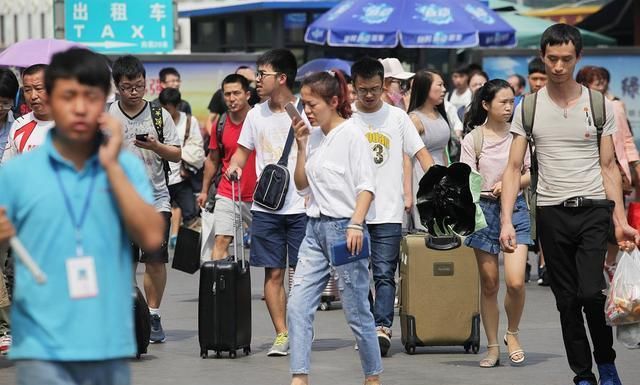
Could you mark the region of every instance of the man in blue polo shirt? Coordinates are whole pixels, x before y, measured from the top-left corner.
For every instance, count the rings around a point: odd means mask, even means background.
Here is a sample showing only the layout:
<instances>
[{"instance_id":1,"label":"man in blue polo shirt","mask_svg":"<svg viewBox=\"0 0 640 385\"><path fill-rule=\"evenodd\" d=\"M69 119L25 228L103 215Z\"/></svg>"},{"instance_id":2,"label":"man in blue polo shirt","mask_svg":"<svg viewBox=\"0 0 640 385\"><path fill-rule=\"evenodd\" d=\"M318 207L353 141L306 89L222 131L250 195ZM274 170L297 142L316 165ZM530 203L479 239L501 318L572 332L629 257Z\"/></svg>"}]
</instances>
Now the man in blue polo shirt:
<instances>
[{"instance_id":1,"label":"man in blue polo shirt","mask_svg":"<svg viewBox=\"0 0 640 385\"><path fill-rule=\"evenodd\" d=\"M0 243L6 243L15 233L47 276L45 284L38 284L23 264L17 261L12 319L13 345L9 355L16 363L18 384L45 384L120 385L131 383L127 359L134 355L134 342L130 239L150 249L159 247L162 241L164 222L152 206L151 188L142 164L132 155L122 151L122 129L119 122L103 112L110 85L110 76L104 58L90 51L76 48L55 55L45 75L45 85L55 125L42 146L4 165L0 172Z\"/></svg>"}]
</instances>

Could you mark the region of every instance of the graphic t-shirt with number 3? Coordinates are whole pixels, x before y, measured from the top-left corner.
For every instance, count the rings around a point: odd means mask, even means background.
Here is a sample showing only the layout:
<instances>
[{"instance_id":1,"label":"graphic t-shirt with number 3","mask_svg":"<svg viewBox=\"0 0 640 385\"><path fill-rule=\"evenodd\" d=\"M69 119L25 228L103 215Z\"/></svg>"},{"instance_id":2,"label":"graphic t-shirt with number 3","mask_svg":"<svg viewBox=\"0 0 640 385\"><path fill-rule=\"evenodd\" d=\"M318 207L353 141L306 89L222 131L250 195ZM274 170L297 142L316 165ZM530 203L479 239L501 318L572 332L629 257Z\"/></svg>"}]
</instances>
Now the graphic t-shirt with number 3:
<instances>
[{"instance_id":1,"label":"graphic t-shirt with number 3","mask_svg":"<svg viewBox=\"0 0 640 385\"><path fill-rule=\"evenodd\" d=\"M378 111L371 113L355 112L352 117L369 142L374 162L377 169L376 180L376 196L375 200L376 214L374 220L366 220L370 224L395 223L402 223L404 210L403 171L403 153L412 157L425 146L416 129L408 116L402 109L384 103Z\"/></svg>"}]
</instances>

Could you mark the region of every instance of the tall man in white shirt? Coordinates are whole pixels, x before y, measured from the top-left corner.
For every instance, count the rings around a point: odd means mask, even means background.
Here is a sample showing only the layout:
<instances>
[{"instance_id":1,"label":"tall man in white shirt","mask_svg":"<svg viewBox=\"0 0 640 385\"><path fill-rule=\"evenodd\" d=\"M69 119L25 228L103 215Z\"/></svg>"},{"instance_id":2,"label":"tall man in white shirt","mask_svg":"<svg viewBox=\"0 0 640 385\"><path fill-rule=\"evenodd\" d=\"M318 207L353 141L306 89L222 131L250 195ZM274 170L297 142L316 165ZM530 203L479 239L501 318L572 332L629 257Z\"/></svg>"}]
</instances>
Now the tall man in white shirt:
<instances>
[{"instance_id":1,"label":"tall man in white shirt","mask_svg":"<svg viewBox=\"0 0 640 385\"><path fill-rule=\"evenodd\" d=\"M24 96L27 104L32 112L15 119L10 131L9 136L2 158L2 164L20 154L31 150L41 145L44 141L48 132L54 125L49 108L46 102L47 98L44 81L44 76L47 65L42 64L38 64L26 68L22 73L22 79Z\"/></svg>"},{"instance_id":2,"label":"tall man in white shirt","mask_svg":"<svg viewBox=\"0 0 640 385\"><path fill-rule=\"evenodd\" d=\"M307 218L305 212L304 198L296 193L293 178L297 156L297 146L294 142L288 157L288 167L290 175L289 187L283 208L277 211L268 210L254 203L252 207L253 217L251 227L251 239L250 265L265 268L265 280L264 285L265 299L276 333L274 344L267 354L271 356L287 356L289 347L288 332L286 324L286 298L284 286L284 278L287 265L296 267L299 247L305 234ZM232 158L225 174L227 178L236 171L239 177L252 151L256 150L256 171L259 178L266 165L277 163L281 156L290 131L291 120L283 107L290 102L296 105L300 102L292 93L297 67L295 56L289 51L284 49L273 49L260 56L257 61L258 70L256 76L258 93L265 102L258 104L247 114L238 142L238 147Z\"/></svg>"},{"instance_id":3,"label":"tall man in white shirt","mask_svg":"<svg viewBox=\"0 0 640 385\"><path fill-rule=\"evenodd\" d=\"M161 343L165 341L165 334L162 328L159 309L166 284L166 263L168 263L168 242L171 210L168 186L168 162L179 162L181 158L180 141L172 118L166 110L154 107L143 98L146 86L146 72L141 60L129 55L118 58L113 64L112 75L121 97L119 101L110 106L109 113L120 120L123 125L123 145L143 161L152 185L154 198L154 208L164 216L166 226L163 243L159 250L139 250L138 245L134 246L134 261L145 263L144 288L151 315L151 343Z\"/></svg>"},{"instance_id":4,"label":"tall man in white shirt","mask_svg":"<svg viewBox=\"0 0 640 385\"><path fill-rule=\"evenodd\" d=\"M372 58L363 58L352 65L351 72L358 99L355 104L357 110L352 118L369 141L376 170L376 189L375 218L367 222L371 238L371 262L376 293L375 300L372 309L376 323L378 338L382 356L386 355L390 346L391 328L393 322L395 293L395 274L398 263L405 201L403 187L403 155L414 157L420 162L422 168L425 172L434 162L418 133L405 111L382 101L381 96L383 88L384 70L382 63Z\"/></svg>"}]
</instances>

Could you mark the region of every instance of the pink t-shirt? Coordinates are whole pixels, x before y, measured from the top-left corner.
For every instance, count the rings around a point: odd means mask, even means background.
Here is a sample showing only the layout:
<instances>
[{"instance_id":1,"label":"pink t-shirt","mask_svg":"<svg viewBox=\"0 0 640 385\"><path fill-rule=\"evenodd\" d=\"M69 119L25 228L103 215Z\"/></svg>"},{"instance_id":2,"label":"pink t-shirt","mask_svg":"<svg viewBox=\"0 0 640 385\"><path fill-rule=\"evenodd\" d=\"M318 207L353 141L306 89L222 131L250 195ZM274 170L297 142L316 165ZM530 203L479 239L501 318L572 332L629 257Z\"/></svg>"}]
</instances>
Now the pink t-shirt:
<instances>
[{"instance_id":1,"label":"pink t-shirt","mask_svg":"<svg viewBox=\"0 0 640 385\"><path fill-rule=\"evenodd\" d=\"M462 141L461 162L468 164L472 169L478 171L483 177L482 191L486 191L491 190L494 185L501 180L508 161L510 146L513 140L513 134L507 132L504 137L497 139L484 134L483 145L479 160L479 170L477 169L473 135L467 134ZM524 160L523 173L529 170L530 166L530 154L528 148Z\"/></svg>"}]
</instances>

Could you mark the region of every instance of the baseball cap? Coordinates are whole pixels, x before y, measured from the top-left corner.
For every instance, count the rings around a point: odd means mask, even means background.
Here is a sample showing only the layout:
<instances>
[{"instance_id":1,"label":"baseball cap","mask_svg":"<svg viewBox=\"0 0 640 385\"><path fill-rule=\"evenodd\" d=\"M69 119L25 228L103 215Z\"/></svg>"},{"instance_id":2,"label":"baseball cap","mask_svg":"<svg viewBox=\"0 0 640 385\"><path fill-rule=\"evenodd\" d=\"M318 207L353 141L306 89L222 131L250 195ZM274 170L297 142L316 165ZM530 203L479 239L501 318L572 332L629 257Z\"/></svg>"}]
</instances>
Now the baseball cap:
<instances>
[{"instance_id":1,"label":"baseball cap","mask_svg":"<svg viewBox=\"0 0 640 385\"><path fill-rule=\"evenodd\" d=\"M387 58L383 59L379 59L383 65L384 69L384 78L390 78L388 77L404 80L412 78L416 74L414 73L405 71L399 59L395 58Z\"/></svg>"}]
</instances>

